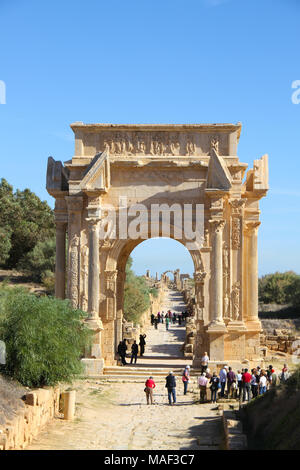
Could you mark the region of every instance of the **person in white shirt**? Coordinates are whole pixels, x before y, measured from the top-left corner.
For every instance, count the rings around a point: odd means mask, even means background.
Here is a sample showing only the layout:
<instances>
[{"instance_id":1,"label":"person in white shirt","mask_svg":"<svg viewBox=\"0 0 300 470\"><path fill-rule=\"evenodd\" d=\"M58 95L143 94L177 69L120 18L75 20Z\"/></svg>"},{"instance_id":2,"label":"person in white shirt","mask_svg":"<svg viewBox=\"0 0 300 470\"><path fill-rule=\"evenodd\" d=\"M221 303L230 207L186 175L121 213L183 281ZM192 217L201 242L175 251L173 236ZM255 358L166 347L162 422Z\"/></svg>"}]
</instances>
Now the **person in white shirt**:
<instances>
[{"instance_id":1,"label":"person in white shirt","mask_svg":"<svg viewBox=\"0 0 300 470\"><path fill-rule=\"evenodd\" d=\"M207 386L208 380L206 377L206 373L204 371L198 379L198 385L200 389L200 403L202 403L206 401Z\"/></svg>"},{"instance_id":2,"label":"person in white shirt","mask_svg":"<svg viewBox=\"0 0 300 470\"><path fill-rule=\"evenodd\" d=\"M262 375L260 376L259 385L259 394L261 395L265 393L267 389L267 378L263 371L262 370Z\"/></svg>"},{"instance_id":3,"label":"person in white shirt","mask_svg":"<svg viewBox=\"0 0 300 470\"><path fill-rule=\"evenodd\" d=\"M203 374L206 370L208 366L209 358L206 351L205 353L204 351L204 354L202 358L201 359L201 373Z\"/></svg>"}]
</instances>

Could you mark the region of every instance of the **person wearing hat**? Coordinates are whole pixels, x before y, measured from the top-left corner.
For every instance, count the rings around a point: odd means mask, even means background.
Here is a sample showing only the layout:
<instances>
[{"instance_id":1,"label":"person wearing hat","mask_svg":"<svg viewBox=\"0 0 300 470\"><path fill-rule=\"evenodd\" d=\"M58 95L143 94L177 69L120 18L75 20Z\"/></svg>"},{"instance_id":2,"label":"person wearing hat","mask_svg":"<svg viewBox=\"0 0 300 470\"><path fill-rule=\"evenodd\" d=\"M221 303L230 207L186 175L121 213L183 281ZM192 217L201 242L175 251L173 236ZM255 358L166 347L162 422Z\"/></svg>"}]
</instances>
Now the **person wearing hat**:
<instances>
[{"instance_id":1,"label":"person wearing hat","mask_svg":"<svg viewBox=\"0 0 300 470\"><path fill-rule=\"evenodd\" d=\"M198 384L200 391L200 403L204 403L206 401L207 395L207 387L208 379L206 378L206 374L204 371L198 379Z\"/></svg>"},{"instance_id":2,"label":"person wearing hat","mask_svg":"<svg viewBox=\"0 0 300 470\"><path fill-rule=\"evenodd\" d=\"M176 402L176 381L175 376L174 376L172 371L170 371L168 376L166 378L166 383L165 387L167 388L168 392L168 397L169 405L175 404ZM172 401L172 397L173 399L173 404Z\"/></svg>"},{"instance_id":3,"label":"person wearing hat","mask_svg":"<svg viewBox=\"0 0 300 470\"><path fill-rule=\"evenodd\" d=\"M187 393L188 385L190 378L190 367L191 366L187 365L184 370L183 372L182 379L184 386L184 395L188 394Z\"/></svg>"}]
</instances>

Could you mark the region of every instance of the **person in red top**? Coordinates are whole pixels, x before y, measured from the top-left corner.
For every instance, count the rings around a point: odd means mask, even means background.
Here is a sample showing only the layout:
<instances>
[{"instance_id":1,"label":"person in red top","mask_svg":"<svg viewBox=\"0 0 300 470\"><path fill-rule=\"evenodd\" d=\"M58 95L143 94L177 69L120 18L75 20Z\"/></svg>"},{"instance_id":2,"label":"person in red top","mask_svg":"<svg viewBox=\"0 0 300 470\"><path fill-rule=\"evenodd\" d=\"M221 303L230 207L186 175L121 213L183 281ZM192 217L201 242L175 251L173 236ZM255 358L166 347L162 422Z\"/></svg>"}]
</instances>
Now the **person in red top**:
<instances>
[{"instance_id":1,"label":"person in red top","mask_svg":"<svg viewBox=\"0 0 300 470\"><path fill-rule=\"evenodd\" d=\"M251 398L250 394L251 388L251 375L248 371L246 368L242 376L242 380L243 396L243 401L246 401L246 394L247 396L247 401L249 402Z\"/></svg>"},{"instance_id":2,"label":"person in red top","mask_svg":"<svg viewBox=\"0 0 300 470\"><path fill-rule=\"evenodd\" d=\"M154 378L150 376L145 383L145 388L144 390L146 394L147 405L149 405L149 400L153 405L153 390L155 387L156 386L154 380L152 379Z\"/></svg>"}]
</instances>

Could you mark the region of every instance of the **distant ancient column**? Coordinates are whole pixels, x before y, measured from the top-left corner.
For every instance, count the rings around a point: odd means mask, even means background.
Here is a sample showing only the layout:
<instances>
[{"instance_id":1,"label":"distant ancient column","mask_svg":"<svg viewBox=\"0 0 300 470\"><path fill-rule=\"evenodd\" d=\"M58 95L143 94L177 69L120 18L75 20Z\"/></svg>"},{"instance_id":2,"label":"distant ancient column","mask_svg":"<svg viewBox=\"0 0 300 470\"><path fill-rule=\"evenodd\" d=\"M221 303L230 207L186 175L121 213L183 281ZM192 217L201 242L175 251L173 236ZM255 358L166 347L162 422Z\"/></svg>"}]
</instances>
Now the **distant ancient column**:
<instances>
[{"instance_id":1,"label":"distant ancient column","mask_svg":"<svg viewBox=\"0 0 300 470\"><path fill-rule=\"evenodd\" d=\"M66 230L67 226L66 222L62 222L56 221L56 253L55 276L55 295L57 298L64 299L65 297L65 292L66 258Z\"/></svg>"},{"instance_id":2,"label":"distant ancient column","mask_svg":"<svg viewBox=\"0 0 300 470\"><path fill-rule=\"evenodd\" d=\"M258 321L258 262L257 243L258 227L261 223L258 221L254 221L252 222L247 222L246 225L245 235L247 236L247 246L248 254L247 258L248 262L247 268L247 296L248 300L247 305L247 321Z\"/></svg>"},{"instance_id":3,"label":"distant ancient column","mask_svg":"<svg viewBox=\"0 0 300 470\"><path fill-rule=\"evenodd\" d=\"M212 274L212 309L212 323L223 323L223 255L222 251L223 239L223 229L225 224L224 220L211 220L210 222L212 226Z\"/></svg>"},{"instance_id":4,"label":"distant ancient column","mask_svg":"<svg viewBox=\"0 0 300 470\"><path fill-rule=\"evenodd\" d=\"M88 303L89 319L94 319L98 318L99 314L99 276L100 272L99 267L99 245L98 224L99 218L88 218L89 234L89 253L88 276Z\"/></svg>"}]
</instances>

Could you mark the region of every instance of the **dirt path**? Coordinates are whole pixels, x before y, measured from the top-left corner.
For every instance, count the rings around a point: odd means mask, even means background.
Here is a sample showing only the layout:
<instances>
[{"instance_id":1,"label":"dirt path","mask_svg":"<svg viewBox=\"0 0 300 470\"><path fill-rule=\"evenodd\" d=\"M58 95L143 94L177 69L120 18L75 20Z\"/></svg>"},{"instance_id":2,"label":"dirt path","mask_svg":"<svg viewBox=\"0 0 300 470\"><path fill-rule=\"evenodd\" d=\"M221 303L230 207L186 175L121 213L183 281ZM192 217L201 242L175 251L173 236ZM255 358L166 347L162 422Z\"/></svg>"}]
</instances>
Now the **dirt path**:
<instances>
[{"instance_id":1,"label":"dirt path","mask_svg":"<svg viewBox=\"0 0 300 470\"><path fill-rule=\"evenodd\" d=\"M182 393L182 385L178 380L177 395L177 404L169 407L164 382L157 383L154 405L146 405L143 383L105 383L98 381L77 384L77 401L76 420L72 422L56 420L48 426L28 448L32 450L43 449L66 449L137 450L143 449L147 450L210 449L217 449L220 435L220 418L217 411L213 410L210 404L200 405L193 401L199 397L190 392L186 397Z\"/></svg>"},{"instance_id":2,"label":"dirt path","mask_svg":"<svg viewBox=\"0 0 300 470\"><path fill-rule=\"evenodd\" d=\"M210 404L199 405L198 391L192 384L188 394L184 397L181 377L177 377L177 405L169 406L163 377L156 379L155 404L147 406L144 391L144 381L147 377L139 379L126 378L118 380L104 376L98 380L76 382L77 398L76 418L73 423L57 419L44 430L28 449L60 449L143 450L217 449L220 436L220 417ZM151 374L151 367L183 367L187 361L183 358L180 350L185 337L185 326L171 325L167 332L164 324L159 324L158 330L151 328L147 333L147 340L145 357L138 360L137 366L148 367ZM178 292L169 290L166 294L163 310L182 311L185 307L182 297ZM124 368L130 370L131 366L129 365Z\"/></svg>"}]
</instances>

